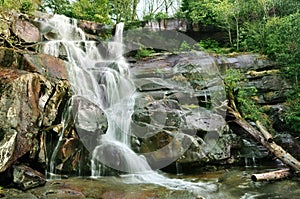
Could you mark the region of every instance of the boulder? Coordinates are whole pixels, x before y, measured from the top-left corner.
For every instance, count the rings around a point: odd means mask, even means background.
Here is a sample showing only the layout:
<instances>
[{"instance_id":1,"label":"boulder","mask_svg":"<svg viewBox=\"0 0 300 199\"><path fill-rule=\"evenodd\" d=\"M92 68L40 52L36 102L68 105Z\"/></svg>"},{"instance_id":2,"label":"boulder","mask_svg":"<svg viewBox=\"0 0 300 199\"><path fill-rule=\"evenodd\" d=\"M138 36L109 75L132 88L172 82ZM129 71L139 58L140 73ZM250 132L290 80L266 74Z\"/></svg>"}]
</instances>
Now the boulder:
<instances>
[{"instance_id":1,"label":"boulder","mask_svg":"<svg viewBox=\"0 0 300 199\"><path fill-rule=\"evenodd\" d=\"M25 42L29 43L40 42L41 40L41 35L39 29L34 25L30 22L22 18L16 18L16 19L12 25L12 32L18 37Z\"/></svg>"},{"instance_id":2,"label":"boulder","mask_svg":"<svg viewBox=\"0 0 300 199\"><path fill-rule=\"evenodd\" d=\"M81 21L78 21L78 27L80 27L85 32L89 34L97 35L101 33L107 33L107 27L105 25L95 22L83 20L79 20Z\"/></svg>"}]
</instances>

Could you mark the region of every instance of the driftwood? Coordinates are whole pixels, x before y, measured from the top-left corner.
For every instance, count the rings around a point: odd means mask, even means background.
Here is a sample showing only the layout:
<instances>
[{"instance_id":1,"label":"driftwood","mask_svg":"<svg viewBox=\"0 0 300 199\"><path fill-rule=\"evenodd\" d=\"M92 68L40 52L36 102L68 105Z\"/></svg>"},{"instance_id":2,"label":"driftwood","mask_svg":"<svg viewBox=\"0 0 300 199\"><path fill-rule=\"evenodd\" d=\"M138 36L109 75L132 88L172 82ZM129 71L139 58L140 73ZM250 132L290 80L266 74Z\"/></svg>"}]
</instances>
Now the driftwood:
<instances>
[{"instance_id":1,"label":"driftwood","mask_svg":"<svg viewBox=\"0 0 300 199\"><path fill-rule=\"evenodd\" d=\"M283 179L288 177L292 176L292 171L291 173L290 169L283 169L279 170L265 173L257 174L253 174L251 177L252 180L256 182L256 181L273 180Z\"/></svg>"},{"instance_id":2,"label":"driftwood","mask_svg":"<svg viewBox=\"0 0 300 199\"><path fill-rule=\"evenodd\" d=\"M274 172L262 174L254 174L253 180L260 180L265 179L263 180L279 179L280 177L278 176L285 177L289 176L293 174L299 175L300 173L300 162L287 152L281 147L275 143L272 137L272 136L260 122L256 122L256 124L259 130L258 130L252 126L246 121L245 121L237 110L234 101L230 101L230 105L234 108L228 107L228 113L231 118L233 118L228 122L233 123L237 125L249 134L259 142L271 152L274 156L282 161L289 168L287 171L283 172L284 171L279 171L278 173Z\"/></svg>"}]
</instances>

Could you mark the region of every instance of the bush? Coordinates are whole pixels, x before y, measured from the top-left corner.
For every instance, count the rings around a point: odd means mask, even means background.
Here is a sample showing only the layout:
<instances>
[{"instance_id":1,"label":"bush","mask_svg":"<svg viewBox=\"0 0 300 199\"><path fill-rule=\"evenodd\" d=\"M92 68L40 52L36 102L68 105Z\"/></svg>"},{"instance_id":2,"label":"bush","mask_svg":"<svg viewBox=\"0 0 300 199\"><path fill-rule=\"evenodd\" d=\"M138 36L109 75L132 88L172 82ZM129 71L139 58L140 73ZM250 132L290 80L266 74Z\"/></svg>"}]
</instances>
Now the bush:
<instances>
[{"instance_id":1,"label":"bush","mask_svg":"<svg viewBox=\"0 0 300 199\"><path fill-rule=\"evenodd\" d=\"M23 3L22 1L20 8L20 12L27 14L32 12L34 11L34 7L32 2L30 1L24 1Z\"/></svg>"},{"instance_id":2,"label":"bush","mask_svg":"<svg viewBox=\"0 0 300 199\"><path fill-rule=\"evenodd\" d=\"M285 118L286 122L290 128L294 131L298 133L300 133L300 92L297 92L297 94L294 94L287 103L288 107L286 112L286 116Z\"/></svg>"}]
</instances>

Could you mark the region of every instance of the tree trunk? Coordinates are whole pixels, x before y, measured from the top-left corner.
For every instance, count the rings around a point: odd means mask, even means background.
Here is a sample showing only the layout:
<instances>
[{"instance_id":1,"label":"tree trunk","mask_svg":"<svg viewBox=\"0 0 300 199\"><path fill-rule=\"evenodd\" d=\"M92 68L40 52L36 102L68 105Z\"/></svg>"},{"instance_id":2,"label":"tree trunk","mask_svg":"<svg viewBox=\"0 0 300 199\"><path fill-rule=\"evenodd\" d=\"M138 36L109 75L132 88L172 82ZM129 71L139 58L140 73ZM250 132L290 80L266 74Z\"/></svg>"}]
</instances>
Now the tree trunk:
<instances>
[{"instance_id":1,"label":"tree trunk","mask_svg":"<svg viewBox=\"0 0 300 199\"><path fill-rule=\"evenodd\" d=\"M134 21L137 19L137 6L139 2L139 0L133 0L133 4L132 7L133 5L132 10L132 16L131 20Z\"/></svg>"}]
</instances>

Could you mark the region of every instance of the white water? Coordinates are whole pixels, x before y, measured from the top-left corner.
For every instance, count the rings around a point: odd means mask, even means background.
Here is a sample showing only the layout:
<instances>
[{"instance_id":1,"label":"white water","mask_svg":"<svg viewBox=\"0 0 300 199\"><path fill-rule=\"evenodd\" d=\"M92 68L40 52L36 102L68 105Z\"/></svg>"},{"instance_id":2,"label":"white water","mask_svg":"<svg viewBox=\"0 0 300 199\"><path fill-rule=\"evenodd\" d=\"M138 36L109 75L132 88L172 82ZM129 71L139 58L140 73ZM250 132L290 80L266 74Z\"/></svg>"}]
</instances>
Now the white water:
<instances>
[{"instance_id":1,"label":"white water","mask_svg":"<svg viewBox=\"0 0 300 199\"><path fill-rule=\"evenodd\" d=\"M116 34L114 40L108 43L109 56L104 60L98 50L95 42L91 41L87 41L81 29L77 28L77 22L63 16L56 15L44 24L48 29L51 28L53 32L57 33L57 40L50 41L45 43L42 49L43 52L54 56L59 57L61 52L65 52L67 59L70 64L69 71L69 78L74 94L84 97L103 109L107 116L108 122L108 130L98 141L98 145L92 152L91 166L92 166L91 172L93 177L98 177L106 174L103 164L114 169L128 173L128 175L123 175L125 183L153 183L171 188L180 189L191 189L201 191L215 191L217 187L211 187L207 184L192 183L180 180L169 179L152 170L144 157L136 154L130 149L131 135L130 125L135 101L135 88L130 76L128 65L122 55L122 42L123 24L119 24L116 29ZM52 155L50 162L50 173L55 173L55 163L59 141ZM61 133L61 140L64 133Z\"/></svg>"},{"instance_id":2,"label":"white water","mask_svg":"<svg viewBox=\"0 0 300 199\"><path fill-rule=\"evenodd\" d=\"M102 58L94 41L87 41L82 30L77 27L77 22L61 15L56 15L47 22L47 27L57 34L58 39L45 43L42 49L44 53L59 57L62 50L66 53L68 62L70 63L69 74L69 80L71 84L74 95L82 96L103 109L107 116L108 122L108 130L98 141L99 145L92 151L93 156L91 161L92 165L92 176L100 176L104 174L103 168L103 164L114 169L130 173L136 173L146 171L151 169L147 162L144 158L137 155L130 149L131 137L130 123L135 101L134 95L135 91L134 85L130 77L128 66L123 56L122 37L124 24L118 24L116 28L116 32L114 40L108 43L108 47L109 55L107 59ZM55 149L50 161L50 172L55 172L55 160L57 153Z\"/></svg>"}]
</instances>

